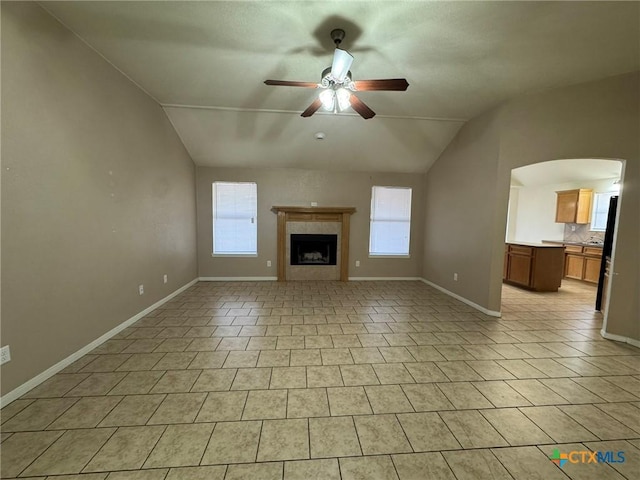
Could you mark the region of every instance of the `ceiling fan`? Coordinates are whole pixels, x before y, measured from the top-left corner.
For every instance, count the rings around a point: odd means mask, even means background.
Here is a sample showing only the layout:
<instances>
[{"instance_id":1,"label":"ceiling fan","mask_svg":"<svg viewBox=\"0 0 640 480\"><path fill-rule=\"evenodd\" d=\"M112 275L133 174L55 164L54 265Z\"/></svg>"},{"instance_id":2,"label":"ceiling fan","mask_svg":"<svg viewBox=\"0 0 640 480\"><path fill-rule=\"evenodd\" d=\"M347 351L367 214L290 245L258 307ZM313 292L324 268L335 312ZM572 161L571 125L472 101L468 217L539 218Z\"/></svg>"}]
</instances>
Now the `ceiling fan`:
<instances>
[{"instance_id":1,"label":"ceiling fan","mask_svg":"<svg viewBox=\"0 0 640 480\"><path fill-rule=\"evenodd\" d=\"M282 86L290 86L322 89L319 95L301 115L303 117L310 117L323 106L325 110L337 113L343 111L350 107L365 119L373 118L376 114L352 92L361 91L405 91L409 85L406 79L352 80L350 68L353 61L353 56L338 47L346 35L343 29L333 29L330 35L336 46L331 67L326 68L322 73L321 83L278 80L265 80L265 85Z\"/></svg>"}]
</instances>

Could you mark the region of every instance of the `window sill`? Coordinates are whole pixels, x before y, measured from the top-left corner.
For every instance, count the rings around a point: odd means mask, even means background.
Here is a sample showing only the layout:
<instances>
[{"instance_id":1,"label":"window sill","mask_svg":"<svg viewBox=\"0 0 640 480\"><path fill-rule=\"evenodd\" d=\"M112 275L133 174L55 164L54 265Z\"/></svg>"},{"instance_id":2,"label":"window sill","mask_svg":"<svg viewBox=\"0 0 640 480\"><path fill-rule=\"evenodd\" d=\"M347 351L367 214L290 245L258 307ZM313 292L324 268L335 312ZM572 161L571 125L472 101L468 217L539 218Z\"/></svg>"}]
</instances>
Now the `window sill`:
<instances>
[{"instance_id":1,"label":"window sill","mask_svg":"<svg viewBox=\"0 0 640 480\"><path fill-rule=\"evenodd\" d=\"M400 254L396 255L388 254L379 254L381 255L375 254L369 254L368 257L371 258L410 258L410 254Z\"/></svg>"},{"instance_id":2,"label":"window sill","mask_svg":"<svg viewBox=\"0 0 640 480\"><path fill-rule=\"evenodd\" d=\"M216 253L212 253L211 256L214 257L248 257L246 258L258 257L258 254L251 254L231 253L220 254Z\"/></svg>"}]
</instances>

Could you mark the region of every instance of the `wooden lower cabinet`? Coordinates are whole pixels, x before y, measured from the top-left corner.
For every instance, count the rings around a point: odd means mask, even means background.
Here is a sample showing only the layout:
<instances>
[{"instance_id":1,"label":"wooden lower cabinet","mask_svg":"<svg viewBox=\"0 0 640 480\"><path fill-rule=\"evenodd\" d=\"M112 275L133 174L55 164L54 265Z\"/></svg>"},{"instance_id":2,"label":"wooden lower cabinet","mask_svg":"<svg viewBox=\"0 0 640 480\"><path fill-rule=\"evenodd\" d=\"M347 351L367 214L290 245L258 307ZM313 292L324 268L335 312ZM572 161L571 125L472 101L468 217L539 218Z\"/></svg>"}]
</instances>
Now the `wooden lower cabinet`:
<instances>
[{"instance_id":1,"label":"wooden lower cabinet","mask_svg":"<svg viewBox=\"0 0 640 480\"><path fill-rule=\"evenodd\" d=\"M560 246L554 247L538 247L529 245L507 244L504 277L504 282L538 291L557 291L560 286L563 274L564 248Z\"/></svg>"},{"instance_id":2,"label":"wooden lower cabinet","mask_svg":"<svg viewBox=\"0 0 640 480\"><path fill-rule=\"evenodd\" d=\"M601 257L584 257L584 263L583 280L587 282L598 283L599 279L601 264Z\"/></svg>"},{"instance_id":3,"label":"wooden lower cabinet","mask_svg":"<svg viewBox=\"0 0 640 480\"><path fill-rule=\"evenodd\" d=\"M565 277L581 280L583 279L584 263L584 255L566 254L565 261Z\"/></svg>"}]
</instances>

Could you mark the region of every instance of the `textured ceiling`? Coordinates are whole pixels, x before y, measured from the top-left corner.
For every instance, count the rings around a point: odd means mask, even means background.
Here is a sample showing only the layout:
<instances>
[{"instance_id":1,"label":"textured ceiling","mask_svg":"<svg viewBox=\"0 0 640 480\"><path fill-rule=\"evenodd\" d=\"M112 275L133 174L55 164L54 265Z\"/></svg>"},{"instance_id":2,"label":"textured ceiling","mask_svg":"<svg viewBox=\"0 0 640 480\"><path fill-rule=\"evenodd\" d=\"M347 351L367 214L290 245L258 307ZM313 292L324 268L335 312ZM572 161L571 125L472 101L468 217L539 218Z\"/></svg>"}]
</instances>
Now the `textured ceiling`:
<instances>
[{"instance_id":1,"label":"textured ceiling","mask_svg":"<svg viewBox=\"0 0 640 480\"><path fill-rule=\"evenodd\" d=\"M429 168L465 121L511 97L551 87L593 80L640 69L640 2L435 2L363 1L99 2L42 2L44 7L163 106L197 165L301 167L340 170L422 172ZM354 55L353 79L406 77L410 85L406 92L363 92L358 95L379 115L366 121L353 114L318 114L306 120L298 116L314 99L315 90L264 86L263 79L319 81L321 71L331 63L333 45L328 33L334 28L343 28L347 35L342 46ZM327 134L325 141L315 140L313 135L320 130Z\"/></svg>"}]
</instances>

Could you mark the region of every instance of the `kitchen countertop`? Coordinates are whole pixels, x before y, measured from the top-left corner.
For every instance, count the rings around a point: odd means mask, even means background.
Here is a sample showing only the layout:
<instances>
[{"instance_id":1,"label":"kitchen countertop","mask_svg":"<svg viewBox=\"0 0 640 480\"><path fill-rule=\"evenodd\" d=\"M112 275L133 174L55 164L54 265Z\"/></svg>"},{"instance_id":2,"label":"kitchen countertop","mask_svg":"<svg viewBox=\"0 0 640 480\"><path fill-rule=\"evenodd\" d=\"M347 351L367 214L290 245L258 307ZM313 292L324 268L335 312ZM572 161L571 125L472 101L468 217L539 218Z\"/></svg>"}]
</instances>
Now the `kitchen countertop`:
<instances>
[{"instance_id":1,"label":"kitchen countertop","mask_svg":"<svg viewBox=\"0 0 640 480\"><path fill-rule=\"evenodd\" d=\"M583 246L588 247L603 248L603 244L584 242L559 241L555 240L542 240L543 243L545 243L563 245L570 245Z\"/></svg>"},{"instance_id":2,"label":"kitchen countertop","mask_svg":"<svg viewBox=\"0 0 640 480\"><path fill-rule=\"evenodd\" d=\"M513 241L509 241L511 242L506 242L507 245L518 245L539 248L563 248L562 244L540 243L535 242Z\"/></svg>"}]
</instances>

